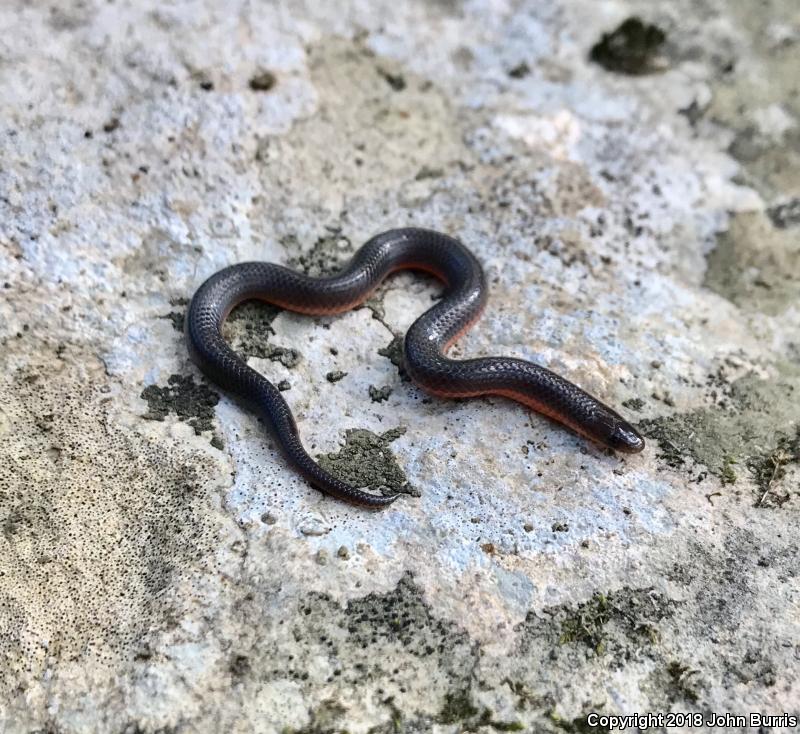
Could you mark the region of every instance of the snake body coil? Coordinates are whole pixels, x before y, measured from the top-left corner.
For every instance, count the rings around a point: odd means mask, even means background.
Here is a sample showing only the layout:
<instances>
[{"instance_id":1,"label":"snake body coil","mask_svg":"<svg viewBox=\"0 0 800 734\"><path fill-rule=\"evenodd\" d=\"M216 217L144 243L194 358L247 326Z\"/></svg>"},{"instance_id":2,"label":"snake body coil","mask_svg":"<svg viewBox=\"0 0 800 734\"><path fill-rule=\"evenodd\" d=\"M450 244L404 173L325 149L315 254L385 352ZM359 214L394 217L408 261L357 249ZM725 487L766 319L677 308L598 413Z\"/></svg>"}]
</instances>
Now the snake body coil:
<instances>
[{"instance_id":1,"label":"snake body coil","mask_svg":"<svg viewBox=\"0 0 800 734\"><path fill-rule=\"evenodd\" d=\"M186 338L191 358L211 380L243 399L263 418L291 465L319 490L336 498L367 507L383 507L394 501L397 496L378 496L352 487L325 471L303 448L292 413L279 390L242 360L223 339L220 328L234 306L249 299L262 300L295 312L316 315L342 313L363 302L388 274L401 269L427 270L445 283L445 296L411 325L404 340L404 365L411 379L425 391L441 397L500 395L517 401L612 449L630 453L641 451L645 442L638 432L617 413L569 381L532 362L506 357L490 357L457 361L443 356L448 347L477 320L486 302L487 288L481 264L461 242L435 231L409 228L388 231L367 241L341 273L332 277L313 278L275 264L255 262L232 265L211 276L194 294L186 319Z\"/></svg>"}]
</instances>

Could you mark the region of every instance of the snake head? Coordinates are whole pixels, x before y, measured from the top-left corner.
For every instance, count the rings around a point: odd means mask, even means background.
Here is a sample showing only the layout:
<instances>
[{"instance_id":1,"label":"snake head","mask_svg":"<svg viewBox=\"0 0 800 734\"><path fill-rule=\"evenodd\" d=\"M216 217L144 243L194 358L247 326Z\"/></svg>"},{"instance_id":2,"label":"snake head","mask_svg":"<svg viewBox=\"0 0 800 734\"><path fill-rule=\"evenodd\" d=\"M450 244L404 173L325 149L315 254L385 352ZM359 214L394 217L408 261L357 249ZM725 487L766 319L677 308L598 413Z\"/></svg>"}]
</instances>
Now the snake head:
<instances>
[{"instance_id":1,"label":"snake head","mask_svg":"<svg viewBox=\"0 0 800 734\"><path fill-rule=\"evenodd\" d=\"M637 453L643 450L645 443L644 439L636 429L611 409L606 409L596 414L593 422L597 432L594 438L613 450L625 453Z\"/></svg>"},{"instance_id":2,"label":"snake head","mask_svg":"<svg viewBox=\"0 0 800 734\"><path fill-rule=\"evenodd\" d=\"M617 451L627 453L637 453L643 450L645 443L644 438L629 423L619 418L612 430L607 442L608 446Z\"/></svg>"}]
</instances>

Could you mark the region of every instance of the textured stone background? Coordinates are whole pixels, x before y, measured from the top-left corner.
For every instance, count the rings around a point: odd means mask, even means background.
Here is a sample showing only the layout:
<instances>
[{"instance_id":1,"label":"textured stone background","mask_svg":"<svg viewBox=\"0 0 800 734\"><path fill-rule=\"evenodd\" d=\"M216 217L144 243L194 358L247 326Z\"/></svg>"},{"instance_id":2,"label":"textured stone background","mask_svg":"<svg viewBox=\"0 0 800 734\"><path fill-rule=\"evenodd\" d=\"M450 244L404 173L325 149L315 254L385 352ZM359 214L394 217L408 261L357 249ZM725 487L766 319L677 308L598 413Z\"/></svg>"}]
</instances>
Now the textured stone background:
<instances>
[{"instance_id":1,"label":"textured stone background","mask_svg":"<svg viewBox=\"0 0 800 734\"><path fill-rule=\"evenodd\" d=\"M2 263L0 429L0 721L7 732L329 732L586 731L586 714L667 711L799 713L800 603L797 574L800 455L800 11L794 0L682 0L669 3L493 0L417 2L7 2L0 7L0 256ZM369 514L324 498L286 468L256 420L206 382L188 361L180 332L186 300L205 277L226 264L247 259L277 260L313 273L330 272L372 233L409 223L460 236L483 260L493 289L486 315L453 351L465 355L504 353L538 360L585 386L638 421L650 440L639 457L611 456L513 403L429 400L401 376L395 363L397 338L438 292L435 282L407 274L391 279L367 306L337 318L315 320L248 305L233 313L227 335L256 368L283 384L307 445L346 477L407 492L389 511ZM665 33L615 63L600 38L637 13Z\"/></svg>"}]
</instances>

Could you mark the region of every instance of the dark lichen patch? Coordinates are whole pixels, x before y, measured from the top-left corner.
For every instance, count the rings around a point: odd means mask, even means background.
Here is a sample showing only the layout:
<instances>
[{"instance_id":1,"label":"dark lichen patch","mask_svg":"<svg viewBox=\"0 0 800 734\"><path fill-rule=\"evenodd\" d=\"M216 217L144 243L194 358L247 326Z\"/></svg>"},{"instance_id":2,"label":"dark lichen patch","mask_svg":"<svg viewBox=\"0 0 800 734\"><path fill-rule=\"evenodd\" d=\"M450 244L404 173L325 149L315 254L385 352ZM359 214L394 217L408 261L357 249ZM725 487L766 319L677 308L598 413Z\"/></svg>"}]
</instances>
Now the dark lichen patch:
<instances>
[{"instance_id":1,"label":"dark lichen patch","mask_svg":"<svg viewBox=\"0 0 800 734\"><path fill-rule=\"evenodd\" d=\"M474 705L468 689L452 691L446 694L443 706L437 718L438 722L442 724L450 724L461 723L474 718L479 714L479 710Z\"/></svg>"},{"instance_id":2,"label":"dark lichen patch","mask_svg":"<svg viewBox=\"0 0 800 734\"><path fill-rule=\"evenodd\" d=\"M250 79L248 83L250 89L254 91L264 92L272 89L276 85L277 81L276 75L268 70L258 70Z\"/></svg>"},{"instance_id":3,"label":"dark lichen patch","mask_svg":"<svg viewBox=\"0 0 800 734\"><path fill-rule=\"evenodd\" d=\"M632 398L622 402L623 406L631 410L637 411L637 412L642 410L645 404L644 400L640 398Z\"/></svg>"},{"instance_id":4,"label":"dark lichen patch","mask_svg":"<svg viewBox=\"0 0 800 734\"><path fill-rule=\"evenodd\" d=\"M186 310L189 300L182 297L175 298L171 298L169 302L171 306L177 308L162 316L161 318L169 319L176 331L183 332L184 328L184 322Z\"/></svg>"},{"instance_id":5,"label":"dark lichen patch","mask_svg":"<svg viewBox=\"0 0 800 734\"><path fill-rule=\"evenodd\" d=\"M287 368L291 368L297 365L300 360L300 355L298 351L294 349L281 347L273 345L265 345L263 350L264 358L279 362Z\"/></svg>"},{"instance_id":6,"label":"dark lichen patch","mask_svg":"<svg viewBox=\"0 0 800 734\"><path fill-rule=\"evenodd\" d=\"M562 644L579 641L598 653L602 653L606 647L603 638L603 629L610 618L607 599L604 594L596 593L589 602L580 605L576 611L561 622L561 634L558 642Z\"/></svg>"},{"instance_id":7,"label":"dark lichen patch","mask_svg":"<svg viewBox=\"0 0 800 734\"><path fill-rule=\"evenodd\" d=\"M764 656L763 652L759 648L755 648L748 649L739 663L737 672L739 680L743 683L748 684L757 683L765 687L770 687L775 685L777 677L777 673L773 662Z\"/></svg>"},{"instance_id":8,"label":"dark lichen patch","mask_svg":"<svg viewBox=\"0 0 800 734\"><path fill-rule=\"evenodd\" d=\"M310 249L304 252L298 252L290 257L287 263L289 267L296 269L312 277L320 277L333 275L341 271L343 265L348 256L352 253L353 247L349 238L342 234L341 228L337 226L329 226L325 234L318 238ZM283 238L281 242L289 252L301 250L300 244L294 236L288 236Z\"/></svg>"},{"instance_id":9,"label":"dark lichen patch","mask_svg":"<svg viewBox=\"0 0 800 734\"><path fill-rule=\"evenodd\" d=\"M734 466L736 464L736 460L729 456L724 457L720 475L720 479L723 485L730 484L736 484L737 476Z\"/></svg>"},{"instance_id":10,"label":"dark lichen patch","mask_svg":"<svg viewBox=\"0 0 800 734\"><path fill-rule=\"evenodd\" d=\"M410 486L404 472L397 463L388 445L405 433L405 428L399 427L387 431L380 435L364 429L350 429L346 431L345 445L339 452L326 454L318 457L319 464L325 469L352 486L359 487L368 487L374 491L383 491L387 494L404 493L419 497L419 492Z\"/></svg>"},{"instance_id":11,"label":"dark lichen patch","mask_svg":"<svg viewBox=\"0 0 800 734\"><path fill-rule=\"evenodd\" d=\"M185 311L171 311L160 318L168 319L171 321L173 328L177 331L182 333L184 331L185 315Z\"/></svg>"},{"instance_id":12,"label":"dark lichen patch","mask_svg":"<svg viewBox=\"0 0 800 734\"><path fill-rule=\"evenodd\" d=\"M520 79L525 77L529 75L531 71L529 66L526 62L522 62L512 67L508 72L508 76L514 79Z\"/></svg>"},{"instance_id":13,"label":"dark lichen patch","mask_svg":"<svg viewBox=\"0 0 800 734\"><path fill-rule=\"evenodd\" d=\"M639 425L644 435L659 442L660 458L673 468L681 468L689 457L703 466L725 483L734 483L746 466L762 491L780 476L786 465L798 462L797 428L800 417L800 375L795 368L786 366L781 377L773 381L765 381L751 374L724 386L721 407L699 409L689 413L642 421Z\"/></svg>"},{"instance_id":14,"label":"dark lichen patch","mask_svg":"<svg viewBox=\"0 0 800 734\"><path fill-rule=\"evenodd\" d=\"M348 730L343 726L339 726L340 722L344 721L348 710L339 702L333 699L323 701L311 712L309 724L299 729L285 727L280 734L348 734Z\"/></svg>"},{"instance_id":15,"label":"dark lichen patch","mask_svg":"<svg viewBox=\"0 0 800 734\"><path fill-rule=\"evenodd\" d=\"M3 446L13 460L0 462L0 513L6 538L0 551L0 598L14 602L0 604L0 654L5 662L0 688L4 701L13 688L20 692L51 670L55 681L64 666L95 670L121 670L146 647L147 636L161 631L182 614L189 601L184 593L196 593L200 568L207 572L220 542L220 530L208 509L212 503L204 488L209 486L217 470L205 456L147 440L129 427L116 423L103 385L83 385L79 376L59 370L34 383L18 374L10 391L3 385L0 390L8 431ZM61 446L57 466L47 455L49 446Z\"/></svg>"},{"instance_id":16,"label":"dark lichen patch","mask_svg":"<svg viewBox=\"0 0 800 734\"><path fill-rule=\"evenodd\" d=\"M800 299L800 240L793 229L780 229L762 212L736 213L731 220L728 230L719 234L714 248L708 255L704 285L738 306L771 314L780 314ZM791 208L777 215L782 222L791 222Z\"/></svg>"},{"instance_id":17,"label":"dark lichen patch","mask_svg":"<svg viewBox=\"0 0 800 734\"><path fill-rule=\"evenodd\" d=\"M403 91L407 85L405 78L401 73L390 71L384 68L378 68L378 73L387 83L391 88L393 90L397 92Z\"/></svg>"},{"instance_id":18,"label":"dark lichen patch","mask_svg":"<svg viewBox=\"0 0 800 734\"><path fill-rule=\"evenodd\" d=\"M698 681L697 676L699 671L692 669L688 666L677 661L670 661L662 672L662 679L661 684L669 701L675 703L682 701L696 703L699 698L699 692L697 686Z\"/></svg>"},{"instance_id":19,"label":"dark lichen patch","mask_svg":"<svg viewBox=\"0 0 800 734\"><path fill-rule=\"evenodd\" d=\"M326 380L331 383L335 383L341 381L348 374L346 371L338 370L334 370L326 373Z\"/></svg>"},{"instance_id":20,"label":"dark lichen patch","mask_svg":"<svg viewBox=\"0 0 800 734\"><path fill-rule=\"evenodd\" d=\"M404 343L403 337L395 336L389 344L385 347L378 349L378 354L387 358L391 361L394 366L398 368L398 372L402 375L404 374L403 365Z\"/></svg>"},{"instance_id":21,"label":"dark lichen patch","mask_svg":"<svg viewBox=\"0 0 800 734\"><path fill-rule=\"evenodd\" d=\"M571 734L609 734L612 730L608 726L590 725L588 721L588 714L576 717L570 720L562 718L556 712L551 710L548 717L550 721L558 730L568 732Z\"/></svg>"},{"instance_id":22,"label":"dark lichen patch","mask_svg":"<svg viewBox=\"0 0 800 734\"><path fill-rule=\"evenodd\" d=\"M213 429L214 408L219 401L219 395L203 382L196 384L192 375L185 376L176 374L169 376L167 386L149 385L142 392L140 397L148 402L148 412L143 415L144 419L162 421L172 412L194 428L197 435L204 431Z\"/></svg>"},{"instance_id":23,"label":"dark lichen patch","mask_svg":"<svg viewBox=\"0 0 800 734\"><path fill-rule=\"evenodd\" d=\"M692 573L691 568L697 568L704 577L702 583L697 584L692 602L699 611L691 622L696 628L693 632L699 635L716 635L720 630L734 628L749 611L749 605L754 599L754 581L749 569L756 568L756 560L760 554L769 552L769 547L758 539L750 530L734 529L725 536L721 550L712 549L701 543L691 543L688 549L692 559L692 564L678 564L667 573L673 580L680 581ZM725 661L728 668L736 663Z\"/></svg>"},{"instance_id":24,"label":"dark lichen patch","mask_svg":"<svg viewBox=\"0 0 800 734\"><path fill-rule=\"evenodd\" d=\"M763 630L776 623L772 608L762 609L763 573L775 580L774 594L779 595L792 586L796 573L797 542L795 537L773 526L774 532L763 535L746 528L734 528L720 539L692 541L686 548L685 560L664 571L671 581L687 585L690 591L678 631L684 642L678 647L667 650L652 682L653 695L665 695L664 705L703 697L705 691L716 686L733 687L746 683L762 690L774 682L781 669L791 664L792 649L782 651L780 645L763 645ZM726 644L727 654L720 655L721 641L727 638L731 630L737 630L735 644ZM711 641L712 646L704 652L694 644L698 639ZM754 616L759 622L750 626Z\"/></svg>"},{"instance_id":25,"label":"dark lichen patch","mask_svg":"<svg viewBox=\"0 0 800 734\"><path fill-rule=\"evenodd\" d=\"M525 731L526 729L525 725L519 721L500 721L491 719L486 722L485 726L489 726L496 731L507 732L516 732Z\"/></svg>"},{"instance_id":26,"label":"dark lichen patch","mask_svg":"<svg viewBox=\"0 0 800 734\"><path fill-rule=\"evenodd\" d=\"M233 656L230 660L228 668L230 673L233 678L240 678L249 674L251 667L250 658L246 655L238 654Z\"/></svg>"},{"instance_id":27,"label":"dark lichen patch","mask_svg":"<svg viewBox=\"0 0 800 734\"><path fill-rule=\"evenodd\" d=\"M800 225L800 198L793 198L787 202L770 208L767 213L774 226L780 229L783 229Z\"/></svg>"},{"instance_id":28,"label":"dark lichen patch","mask_svg":"<svg viewBox=\"0 0 800 734\"><path fill-rule=\"evenodd\" d=\"M666 33L655 25L646 23L637 17L631 17L624 21L612 32L603 34L600 40L590 50L589 59L610 71L631 75L641 75L663 70L667 64L660 53L666 40Z\"/></svg>"},{"instance_id":29,"label":"dark lichen patch","mask_svg":"<svg viewBox=\"0 0 800 734\"><path fill-rule=\"evenodd\" d=\"M103 124L102 128L105 133L111 133L117 130L121 126L121 122L119 118L115 116L110 118L107 122Z\"/></svg>"},{"instance_id":30,"label":"dark lichen patch","mask_svg":"<svg viewBox=\"0 0 800 734\"><path fill-rule=\"evenodd\" d=\"M428 179L442 178L445 173L443 168L432 168L424 164L419 170L414 177L418 181Z\"/></svg>"},{"instance_id":31,"label":"dark lichen patch","mask_svg":"<svg viewBox=\"0 0 800 734\"><path fill-rule=\"evenodd\" d=\"M296 366L300 360L300 353L296 350L271 344L269 340L274 333L272 322L283 311L279 307L257 301L248 301L234 309L223 326L223 336L237 353L245 360L251 357L276 361L288 368Z\"/></svg>"},{"instance_id":32,"label":"dark lichen patch","mask_svg":"<svg viewBox=\"0 0 800 734\"><path fill-rule=\"evenodd\" d=\"M478 708L474 702L469 688L451 690L446 694L442 708L436 718L436 722L443 725L459 725L459 731L485 730L489 728L500 732L513 732L526 730L522 722L495 720L492 711L485 707Z\"/></svg>"},{"instance_id":33,"label":"dark lichen patch","mask_svg":"<svg viewBox=\"0 0 800 734\"><path fill-rule=\"evenodd\" d=\"M452 683L445 694L442 708L452 720L461 720L478 712L469 702L468 684L471 676L471 667L476 661L477 647L465 632L452 623L436 617L425 602L410 573L405 573L394 590L383 594L374 593L348 603L345 613L350 640L356 647L368 650L372 645L384 643L399 643L404 654L422 659L433 658L442 668Z\"/></svg>"},{"instance_id":34,"label":"dark lichen patch","mask_svg":"<svg viewBox=\"0 0 800 734\"><path fill-rule=\"evenodd\" d=\"M448 712L448 718L461 722L460 715L474 716L476 707L466 711L464 701L469 700L478 658L477 646L463 630L454 623L440 618L433 613L411 575L407 572L389 592L375 592L341 605L325 594L310 593L287 618L291 623L274 631L287 637L277 640L272 632L268 638L254 642L254 654L264 667L257 672L266 680L288 678L313 691L322 684L351 692L356 685L361 690L369 690L386 708L388 721L375 727L374 732L396 732L429 731L435 722L428 716L403 711L395 702L395 696L414 691L431 701L441 701L439 710ZM336 710L323 717L316 708L311 714L311 731L340 731L346 720L346 712ZM420 665L437 671L434 678L420 678ZM327 665L308 667L308 659L324 659ZM258 615L261 609L254 599L252 613ZM327 701L334 702L340 699L334 693ZM333 669L333 674L319 672ZM255 631L264 630L256 624Z\"/></svg>"},{"instance_id":35,"label":"dark lichen patch","mask_svg":"<svg viewBox=\"0 0 800 734\"><path fill-rule=\"evenodd\" d=\"M388 400L393 391L392 387L387 385L379 388L372 385L370 385L368 389L369 395L372 401L378 403Z\"/></svg>"}]
</instances>

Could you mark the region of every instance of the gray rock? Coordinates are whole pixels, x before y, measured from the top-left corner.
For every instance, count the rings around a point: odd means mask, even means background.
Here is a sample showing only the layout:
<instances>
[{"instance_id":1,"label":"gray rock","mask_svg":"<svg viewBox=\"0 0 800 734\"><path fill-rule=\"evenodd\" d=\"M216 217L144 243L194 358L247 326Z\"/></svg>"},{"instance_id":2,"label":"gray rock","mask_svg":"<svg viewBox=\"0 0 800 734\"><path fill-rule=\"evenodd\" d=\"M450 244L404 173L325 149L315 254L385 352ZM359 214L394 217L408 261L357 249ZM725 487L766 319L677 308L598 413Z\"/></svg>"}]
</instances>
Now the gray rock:
<instances>
[{"instance_id":1,"label":"gray rock","mask_svg":"<svg viewBox=\"0 0 800 734\"><path fill-rule=\"evenodd\" d=\"M800 56L795 2L776 0L765 14L753 4L679 1L657 6L589 2L223 3L6 4L0 11L2 74L0 196L0 446L0 652L4 731L452 732L585 730L592 709L614 714L667 711L796 713L800 694L795 581L800 470L800 250L795 203L800 195L800 102L794 88ZM402 334L442 291L430 278L403 272L380 287L364 308L317 320L261 305L242 306L229 319L226 336L251 365L284 387L308 450L353 483L404 495L385 512L368 512L325 498L287 467L260 421L191 366L181 337L186 304L203 279L229 263L263 258L319 275L333 273L372 233L410 224L447 231L469 244L486 268L492 296L482 320L451 349L456 357L502 353L537 360L610 402L643 428L649 445L641 456L613 456L503 398L445 401L423 395L401 372ZM635 15L664 34L652 41L616 31ZM589 59L603 35L614 58Z\"/></svg>"}]
</instances>

